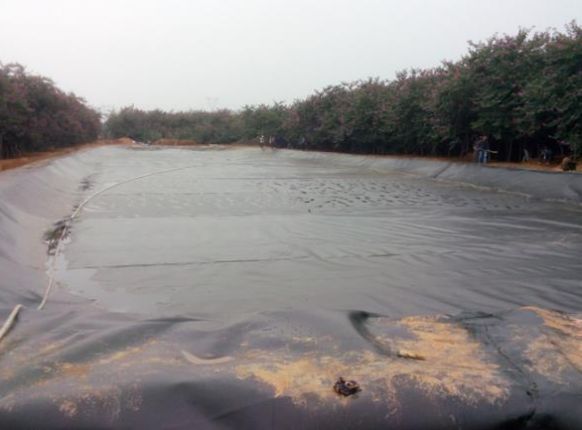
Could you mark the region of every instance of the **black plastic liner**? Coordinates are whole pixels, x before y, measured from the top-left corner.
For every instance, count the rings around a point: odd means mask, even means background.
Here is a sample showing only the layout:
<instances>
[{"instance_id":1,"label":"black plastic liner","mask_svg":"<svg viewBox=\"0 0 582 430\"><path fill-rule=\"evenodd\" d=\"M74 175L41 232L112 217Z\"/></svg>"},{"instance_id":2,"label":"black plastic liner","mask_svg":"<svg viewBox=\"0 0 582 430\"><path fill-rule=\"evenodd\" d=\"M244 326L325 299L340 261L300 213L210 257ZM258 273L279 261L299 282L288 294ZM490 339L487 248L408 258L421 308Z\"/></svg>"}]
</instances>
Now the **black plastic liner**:
<instances>
[{"instance_id":1,"label":"black plastic liner","mask_svg":"<svg viewBox=\"0 0 582 430\"><path fill-rule=\"evenodd\" d=\"M0 174L0 317L2 323L16 304L24 305L14 326L0 343L0 428L313 428L492 429L535 428L576 429L582 427L582 298L580 278L582 244L581 176L514 171L450 163L252 149L150 149L100 148L58 160ZM357 381L362 391L344 398L332 389L339 377ZM56 283L43 310L37 310L51 277Z\"/></svg>"}]
</instances>

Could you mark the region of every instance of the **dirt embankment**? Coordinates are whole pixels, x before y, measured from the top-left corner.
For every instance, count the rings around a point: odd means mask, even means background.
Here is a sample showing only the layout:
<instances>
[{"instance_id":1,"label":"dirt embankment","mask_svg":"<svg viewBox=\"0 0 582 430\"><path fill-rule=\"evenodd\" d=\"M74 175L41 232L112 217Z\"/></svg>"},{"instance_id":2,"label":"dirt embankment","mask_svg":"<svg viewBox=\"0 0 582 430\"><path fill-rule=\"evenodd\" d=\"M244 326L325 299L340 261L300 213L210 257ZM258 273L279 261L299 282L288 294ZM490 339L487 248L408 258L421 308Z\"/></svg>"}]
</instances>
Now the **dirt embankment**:
<instances>
[{"instance_id":1,"label":"dirt embankment","mask_svg":"<svg viewBox=\"0 0 582 430\"><path fill-rule=\"evenodd\" d=\"M488 164L492 167L500 167L517 169L534 170L553 172L563 172L560 164L543 164L536 161L531 161L527 162L492 162ZM582 162L578 162L576 172L582 172Z\"/></svg>"},{"instance_id":2,"label":"dirt embankment","mask_svg":"<svg viewBox=\"0 0 582 430\"><path fill-rule=\"evenodd\" d=\"M563 172L560 162L555 160L550 164L544 164L536 160L532 160L525 162L490 161L487 165L488 167L505 168L521 170L530 170L552 172ZM404 159L415 159L426 160L443 161L464 164L474 164L472 153L462 158L456 157L434 156L397 155L374 155L378 157L384 157ZM578 161L576 172L582 172L582 161Z\"/></svg>"},{"instance_id":3,"label":"dirt embankment","mask_svg":"<svg viewBox=\"0 0 582 430\"><path fill-rule=\"evenodd\" d=\"M172 146L188 146L199 145L200 143L194 140L179 139L175 139L164 138L156 140L152 143L153 145Z\"/></svg>"},{"instance_id":4,"label":"dirt embankment","mask_svg":"<svg viewBox=\"0 0 582 430\"><path fill-rule=\"evenodd\" d=\"M106 145L130 145L134 142L128 138L119 138L121 139L105 140L107 139L98 140L93 142L47 151L28 153L16 158L4 159L0 159L0 171L16 168L21 166L70 154L79 151Z\"/></svg>"},{"instance_id":5,"label":"dirt embankment","mask_svg":"<svg viewBox=\"0 0 582 430\"><path fill-rule=\"evenodd\" d=\"M7 170L40 161L70 154L79 151L106 145L131 145L136 143L130 138L126 137L117 139L102 139L94 142L48 151L29 153L17 158L5 159L0 159L0 171ZM533 160L528 162L507 162L495 161L488 163L488 167L496 167L526 170L533 170L553 172L562 172L560 165L555 163L548 165ZM431 160L465 163L472 164L472 158L468 156L462 159L445 157L427 157L404 155L375 155L379 157ZM164 139L155 140L152 145L169 146L189 146L204 145L194 140L178 139ZM257 142L253 140L241 140L227 145L231 147L238 147L259 146ZM582 162L579 161L576 172L582 172Z\"/></svg>"},{"instance_id":6,"label":"dirt embankment","mask_svg":"<svg viewBox=\"0 0 582 430\"><path fill-rule=\"evenodd\" d=\"M171 146L188 146L205 145L209 145L206 143L202 143L195 140L181 139L175 139L163 138L152 142L152 145ZM224 144L225 146L234 147L260 146L255 140L240 140L238 141Z\"/></svg>"}]
</instances>

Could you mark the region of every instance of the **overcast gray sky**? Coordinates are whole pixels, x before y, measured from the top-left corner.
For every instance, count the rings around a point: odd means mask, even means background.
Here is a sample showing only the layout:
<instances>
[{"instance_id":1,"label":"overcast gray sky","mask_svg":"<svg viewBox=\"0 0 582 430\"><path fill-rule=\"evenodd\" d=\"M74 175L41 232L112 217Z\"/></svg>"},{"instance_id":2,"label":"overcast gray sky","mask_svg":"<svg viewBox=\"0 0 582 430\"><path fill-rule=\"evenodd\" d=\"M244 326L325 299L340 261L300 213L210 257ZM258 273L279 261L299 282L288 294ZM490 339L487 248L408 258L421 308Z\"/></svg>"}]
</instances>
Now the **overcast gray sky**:
<instances>
[{"instance_id":1,"label":"overcast gray sky","mask_svg":"<svg viewBox=\"0 0 582 430\"><path fill-rule=\"evenodd\" d=\"M582 0L181 0L0 0L0 62L20 62L30 71L50 77L64 90L75 92L100 110L132 104L145 109L160 108L170 110L237 108L247 104L293 101L327 85L370 77L392 78L396 71L406 68L435 66L445 59L457 59L467 51L467 40L481 41L496 33L515 33L521 27L534 27L538 30L554 27L561 29L573 19L582 22Z\"/></svg>"}]
</instances>

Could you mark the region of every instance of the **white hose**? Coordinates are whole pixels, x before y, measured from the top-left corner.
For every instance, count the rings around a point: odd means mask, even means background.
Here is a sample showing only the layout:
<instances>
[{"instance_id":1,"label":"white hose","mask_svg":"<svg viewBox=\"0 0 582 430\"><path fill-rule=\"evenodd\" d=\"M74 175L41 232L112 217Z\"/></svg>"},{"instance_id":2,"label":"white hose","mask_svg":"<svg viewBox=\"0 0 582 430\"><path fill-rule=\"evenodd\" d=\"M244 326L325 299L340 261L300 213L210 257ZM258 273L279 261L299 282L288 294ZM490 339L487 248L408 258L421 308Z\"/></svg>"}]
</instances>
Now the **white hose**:
<instances>
[{"instance_id":1,"label":"white hose","mask_svg":"<svg viewBox=\"0 0 582 430\"><path fill-rule=\"evenodd\" d=\"M14 324L18 315L18 314L22 308L22 304L17 304L14 308L3 325L0 329L0 343L2 340L7 334L10 330Z\"/></svg>"}]
</instances>

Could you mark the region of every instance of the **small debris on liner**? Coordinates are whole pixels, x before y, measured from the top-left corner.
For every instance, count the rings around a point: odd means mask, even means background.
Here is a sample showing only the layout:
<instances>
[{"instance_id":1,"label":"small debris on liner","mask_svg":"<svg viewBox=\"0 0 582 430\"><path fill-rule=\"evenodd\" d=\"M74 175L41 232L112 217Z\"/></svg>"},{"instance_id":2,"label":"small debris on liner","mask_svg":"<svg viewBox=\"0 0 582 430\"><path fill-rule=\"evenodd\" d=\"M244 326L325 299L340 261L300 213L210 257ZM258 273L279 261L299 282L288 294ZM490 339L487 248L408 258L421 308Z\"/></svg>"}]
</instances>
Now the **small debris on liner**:
<instances>
[{"instance_id":1,"label":"small debris on liner","mask_svg":"<svg viewBox=\"0 0 582 430\"><path fill-rule=\"evenodd\" d=\"M183 357L192 364L199 365L214 365L223 364L232 361L234 357L227 356L211 358L205 358L199 357L186 351L182 350Z\"/></svg>"},{"instance_id":2,"label":"small debris on liner","mask_svg":"<svg viewBox=\"0 0 582 430\"><path fill-rule=\"evenodd\" d=\"M333 387L334 391L338 394L346 397L358 393L361 389L358 383L352 380L346 381L343 377L339 377Z\"/></svg>"},{"instance_id":3,"label":"small debris on liner","mask_svg":"<svg viewBox=\"0 0 582 430\"><path fill-rule=\"evenodd\" d=\"M420 354L412 352L406 351L399 351L398 350L397 357L407 359L423 361L427 359L426 358Z\"/></svg>"},{"instance_id":4,"label":"small debris on liner","mask_svg":"<svg viewBox=\"0 0 582 430\"><path fill-rule=\"evenodd\" d=\"M70 216L59 221L54 224L52 229L45 232L44 236L44 240L47 245L47 254L51 256L55 254L60 241L68 237L70 233L71 221Z\"/></svg>"}]
</instances>

